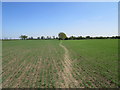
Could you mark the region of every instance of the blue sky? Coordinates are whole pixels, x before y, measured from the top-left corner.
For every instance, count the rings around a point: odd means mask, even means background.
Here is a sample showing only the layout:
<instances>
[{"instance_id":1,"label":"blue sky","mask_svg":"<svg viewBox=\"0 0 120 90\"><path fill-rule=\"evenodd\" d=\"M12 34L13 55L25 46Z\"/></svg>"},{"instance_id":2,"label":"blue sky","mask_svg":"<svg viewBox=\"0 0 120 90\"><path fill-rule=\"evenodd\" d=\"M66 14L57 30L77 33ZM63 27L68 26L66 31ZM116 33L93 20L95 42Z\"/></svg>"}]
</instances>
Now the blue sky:
<instances>
[{"instance_id":1,"label":"blue sky","mask_svg":"<svg viewBox=\"0 0 120 90\"><path fill-rule=\"evenodd\" d=\"M3 38L17 38L21 35L25 34L26 35L35 37L42 36L57 36L59 32L64 32L69 36L109 36L118 35L118 3L116 2L70 2L15 2L3 2L2 5L2 24Z\"/></svg>"}]
</instances>

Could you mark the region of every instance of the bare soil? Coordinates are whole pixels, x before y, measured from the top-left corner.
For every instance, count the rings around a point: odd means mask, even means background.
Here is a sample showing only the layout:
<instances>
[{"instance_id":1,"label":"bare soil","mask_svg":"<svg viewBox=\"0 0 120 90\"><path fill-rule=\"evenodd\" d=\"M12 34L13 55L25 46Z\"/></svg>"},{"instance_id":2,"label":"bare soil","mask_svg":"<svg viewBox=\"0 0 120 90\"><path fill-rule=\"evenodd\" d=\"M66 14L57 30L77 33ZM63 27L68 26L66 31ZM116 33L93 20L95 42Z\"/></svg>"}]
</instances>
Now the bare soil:
<instances>
[{"instance_id":1,"label":"bare soil","mask_svg":"<svg viewBox=\"0 0 120 90\"><path fill-rule=\"evenodd\" d=\"M64 88L68 88L73 86L71 85L75 85L77 88L79 86L79 82L72 76L72 61L70 59L69 52L67 48L63 45L62 44L62 40L59 45L60 45L60 48L61 46L64 50L65 51L64 56L64 62L62 62L62 63L64 67L62 74L61 74L64 80L64 85L61 86Z\"/></svg>"}]
</instances>

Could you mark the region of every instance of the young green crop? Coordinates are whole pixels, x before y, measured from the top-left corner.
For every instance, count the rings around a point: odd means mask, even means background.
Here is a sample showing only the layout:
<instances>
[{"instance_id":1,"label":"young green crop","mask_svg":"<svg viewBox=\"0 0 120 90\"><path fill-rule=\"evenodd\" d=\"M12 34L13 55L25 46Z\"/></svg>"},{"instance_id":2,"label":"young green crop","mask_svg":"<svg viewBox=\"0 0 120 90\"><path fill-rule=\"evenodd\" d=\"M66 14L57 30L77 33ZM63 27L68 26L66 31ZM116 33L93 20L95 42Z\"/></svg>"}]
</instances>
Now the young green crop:
<instances>
[{"instance_id":1,"label":"young green crop","mask_svg":"<svg viewBox=\"0 0 120 90\"><path fill-rule=\"evenodd\" d=\"M55 74L59 72L54 66L53 64L53 60L56 60L57 63L60 63L64 53L62 55L63 49L59 47L59 41L57 40L36 40L38 41L32 40L19 40L17 41L3 41L3 61L2 59L3 67L3 79L4 79L3 83L3 87L13 87L13 88L18 84L19 87L32 87L34 83L36 86L34 87L49 87L49 85L56 87L58 86L55 86L55 82L57 79L55 75ZM49 81L51 80L48 80L53 78L55 80ZM56 72L54 75L53 71L57 71ZM40 64L38 64L39 61L42 63ZM21 81L17 79L21 78ZM42 84L45 84L45 86L42 86ZM39 70L36 68L40 67ZM39 71L34 71L37 69ZM53 72L49 74L49 72ZM40 60L38 59L41 59L41 62ZM35 78L36 80L36 81L34 80ZM38 82L41 81L43 82ZM59 67L58 65L57 67ZM17 59L14 59L15 58ZM39 78L41 79L38 79Z\"/></svg>"},{"instance_id":2,"label":"young green crop","mask_svg":"<svg viewBox=\"0 0 120 90\"><path fill-rule=\"evenodd\" d=\"M96 78L96 81L94 82L98 81L97 86L98 84L98 88L101 83L101 85L100 87L104 85L107 87L117 87L118 81L118 39L106 39L102 40L69 40L63 41L63 45L66 46L70 53L71 59L74 63L74 68L77 69L77 67L82 68L86 71L83 72L86 72L90 76Z\"/></svg>"},{"instance_id":3,"label":"young green crop","mask_svg":"<svg viewBox=\"0 0 120 90\"><path fill-rule=\"evenodd\" d=\"M2 78L3 88L14 88L18 87L23 88L59 88L63 87L64 88L68 86L68 87L77 88L85 87L89 88L94 87L94 88L99 87L99 88L104 87L117 87L118 83L118 40L116 39L103 39L105 40L99 39L101 40L62 40L62 44L61 42L60 44L61 40L25 40L7 41L3 41L2 61L3 73L2 72L3 77Z\"/></svg>"}]
</instances>

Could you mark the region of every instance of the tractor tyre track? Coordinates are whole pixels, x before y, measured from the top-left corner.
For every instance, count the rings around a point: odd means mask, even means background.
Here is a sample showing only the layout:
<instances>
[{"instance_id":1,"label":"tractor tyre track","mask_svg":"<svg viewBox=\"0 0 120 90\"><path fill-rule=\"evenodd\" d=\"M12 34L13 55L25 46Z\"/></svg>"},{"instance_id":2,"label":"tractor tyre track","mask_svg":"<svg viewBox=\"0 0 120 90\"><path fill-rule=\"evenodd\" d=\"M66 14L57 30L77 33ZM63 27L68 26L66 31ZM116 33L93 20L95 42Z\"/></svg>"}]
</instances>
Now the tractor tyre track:
<instances>
[{"instance_id":1,"label":"tractor tyre track","mask_svg":"<svg viewBox=\"0 0 120 90\"><path fill-rule=\"evenodd\" d=\"M67 48L63 45L62 46L62 42L60 42L59 46L63 48L65 52L64 55L64 59L62 63L64 67L62 74L62 76L64 80L64 84L65 88L69 88L74 82L74 84L77 88L79 86L79 82L72 76L72 66L71 68L72 63L70 59L69 52Z\"/></svg>"}]
</instances>

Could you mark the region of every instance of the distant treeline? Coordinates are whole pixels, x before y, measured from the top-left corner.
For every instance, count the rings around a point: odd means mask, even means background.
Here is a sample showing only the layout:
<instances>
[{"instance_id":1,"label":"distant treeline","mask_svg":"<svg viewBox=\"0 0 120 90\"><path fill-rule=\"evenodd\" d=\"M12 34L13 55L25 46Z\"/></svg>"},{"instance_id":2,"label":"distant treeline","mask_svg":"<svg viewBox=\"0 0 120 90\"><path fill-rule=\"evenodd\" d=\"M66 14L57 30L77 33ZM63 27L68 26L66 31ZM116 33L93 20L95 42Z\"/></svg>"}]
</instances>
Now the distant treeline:
<instances>
[{"instance_id":1,"label":"distant treeline","mask_svg":"<svg viewBox=\"0 0 120 90\"><path fill-rule=\"evenodd\" d=\"M85 37L81 36L75 37L77 36L69 36L71 37L67 37L63 40L76 40L89 39L120 39L120 36L104 37L102 36L95 37L87 36ZM43 36L35 38L26 36L27 35L22 35L20 36L20 40L61 40L59 37L51 36L53 37L49 36L45 37ZM8 39L10 38L6 38L1 40L19 40L19 39L10 39L12 38Z\"/></svg>"},{"instance_id":2,"label":"distant treeline","mask_svg":"<svg viewBox=\"0 0 120 90\"><path fill-rule=\"evenodd\" d=\"M65 40L75 40L88 39L120 39L120 36L105 37L101 36L97 37L85 36L87 37L77 36L79 37L72 36L68 38L65 38Z\"/></svg>"}]
</instances>

